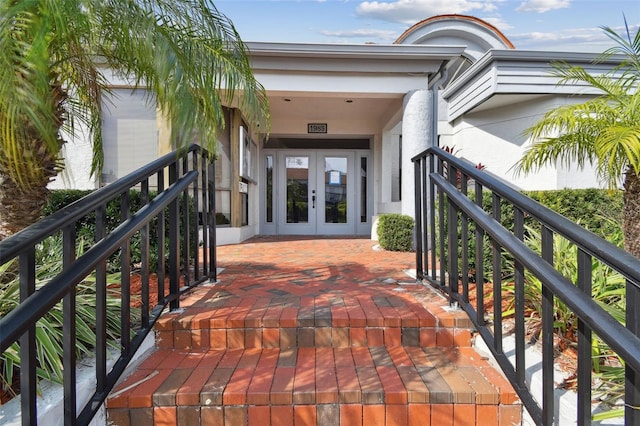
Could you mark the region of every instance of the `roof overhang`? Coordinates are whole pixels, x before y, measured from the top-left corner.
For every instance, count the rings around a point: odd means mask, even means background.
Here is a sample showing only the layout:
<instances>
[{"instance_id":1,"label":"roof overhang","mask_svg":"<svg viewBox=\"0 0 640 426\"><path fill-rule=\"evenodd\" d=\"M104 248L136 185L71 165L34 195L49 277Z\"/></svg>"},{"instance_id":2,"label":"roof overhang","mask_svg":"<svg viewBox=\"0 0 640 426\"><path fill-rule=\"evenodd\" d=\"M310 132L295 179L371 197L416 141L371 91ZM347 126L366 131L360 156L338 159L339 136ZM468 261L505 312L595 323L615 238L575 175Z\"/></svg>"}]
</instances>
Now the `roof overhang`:
<instances>
[{"instance_id":1,"label":"roof overhang","mask_svg":"<svg viewBox=\"0 0 640 426\"><path fill-rule=\"evenodd\" d=\"M505 97L513 98L515 94L521 99L531 99L545 95L596 95L600 93L591 86L583 83L558 84L558 78L552 75L552 63L562 61L585 68L591 75L600 75L610 71L621 62L622 57L616 56L594 64L599 55L591 53L579 53L515 50L490 50L458 78L450 83L442 93L442 98L448 102L448 120L451 121L469 112L502 105L508 102Z\"/></svg>"},{"instance_id":2,"label":"roof overhang","mask_svg":"<svg viewBox=\"0 0 640 426\"><path fill-rule=\"evenodd\" d=\"M284 72L297 73L301 72L322 73L410 74L428 74L436 72L443 61L448 61L458 57L464 52L464 46L441 46L357 44L320 44L286 43L250 42L247 45L253 68L255 73L274 72Z\"/></svg>"}]
</instances>

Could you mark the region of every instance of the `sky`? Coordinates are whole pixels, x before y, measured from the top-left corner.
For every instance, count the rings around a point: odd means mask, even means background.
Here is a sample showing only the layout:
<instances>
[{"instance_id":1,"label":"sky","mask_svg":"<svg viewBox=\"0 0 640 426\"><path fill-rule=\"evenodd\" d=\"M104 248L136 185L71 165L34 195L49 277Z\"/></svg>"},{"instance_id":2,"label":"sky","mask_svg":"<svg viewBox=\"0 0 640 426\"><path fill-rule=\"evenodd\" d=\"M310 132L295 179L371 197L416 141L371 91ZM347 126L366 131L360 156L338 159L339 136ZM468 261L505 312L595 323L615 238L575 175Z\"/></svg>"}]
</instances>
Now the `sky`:
<instances>
[{"instance_id":1,"label":"sky","mask_svg":"<svg viewBox=\"0 0 640 426\"><path fill-rule=\"evenodd\" d=\"M605 35L601 27L609 27L620 33L625 32L625 17L632 35L637 31L640 23L640 0L400 0L368 1L346 0L213 0L216 7L233 22L243 41L360 44L368 43L391 44L406 30L415 23L435 15L446 14L464 14L480 18L495 26L519 49L601 52L612 45L611 41Z\"/></svg>"}]
</instances>

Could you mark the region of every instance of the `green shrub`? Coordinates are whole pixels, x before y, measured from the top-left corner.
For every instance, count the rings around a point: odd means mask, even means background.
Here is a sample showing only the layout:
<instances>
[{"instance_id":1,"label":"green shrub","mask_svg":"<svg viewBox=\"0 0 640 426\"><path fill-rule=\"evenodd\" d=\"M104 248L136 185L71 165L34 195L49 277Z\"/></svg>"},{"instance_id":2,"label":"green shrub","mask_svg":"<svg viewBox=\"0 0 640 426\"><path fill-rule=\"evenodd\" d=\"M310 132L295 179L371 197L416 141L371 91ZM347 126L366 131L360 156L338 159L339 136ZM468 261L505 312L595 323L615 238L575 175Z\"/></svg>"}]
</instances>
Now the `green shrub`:
<instances>
[{"instance_id":1,"label":"green shrub","mask_svg":"<svg viewBox=\"0 0 640 426\"><path fill-rule=\"evenodd\" d=\"M44 216L49 215L93 192L84 190L56 190L51 192L48 202L43 211ZM78 239L84 239L86 250L92 245L95 233L95 214L92 213L78 220L76 227L76 234ZM105 225L107 234L115 229L121 222L120 199L119 197L106 204L106 221ZM150 269L154 270L158 260L158 249L157 220L153 220L150 225L149 234L150 243L149 258ZM132 236L130 244L131 256L130 265L135 269L142 262L141 243L141 235L140 231ZM130 212L135 213L143 207L142 193L137 190L130 190L129 194ZM120 268L120 251L116 251L109 259L107 267L109 272L117 272ZM165 252L168 248L168 241L169 219L168 208L165 208ZM194 207L193 198L189 197L189 217L194 218ZM149 200L157 196L157 192L149 192ZM180 207L180 227L182 227L183 209ZM186 232L180 228L179 236L183 239ZM190 238L197 238L197 234L192 234ZM181 197L178 203L182 206Z\"/></svg>"},{"instance_id":2,"label":"green shrub","mask_svg":"<svg viewBox=\"0 0 640 426\"><path fill-rule=\"evenodd\" d=\"M593 189L573 189L538 191L523 191L523 194L575 222L599 236L615 244L621 241L615 237L620 232L622 221L622 191L614 191ZM485 237L483 243L483 267L485 279L491 280L493 270L493 256L490 238ZM508 202L501 199L501 223L507 230L514 231L514 207ZM468 247L469 259L468 268L472 270L477 268L474 255L475 251L475 224L469 221L469 243ZM511 255L503 251L501 255L501 275L505 279L513 275L513 259ZM492 193L486 190L483 194L482 209L490 215L492 211ZM461 225L459 220L457 228L459 261L458 270L463 271L461 255L462 251ZM525 227L539 227L533 218L525 214ZM447 263L447 256L448 248L445 243L443 262ZM445 207L444 225L447 234L447 217ZM468 197L475 200L475 195L471 190ZM436 226L440 217L436 213ZM440 199L436 199L436 210ZM439 233L439 226L436 227L436 233ZM530 231L525 230L525 235Z\"/></svg>"},{"instance_id":3,"label":"green shrub","mask_svg":"<svg viewBox=\"0 0 640 426\"><path fill-rule=\"evenodd\" d=\"M412 251L413 239L414 219L407 215L395 214L383 214L379 216L377 231L380 246L386 250L395 251Z\"/></svg>"}]
</instances>

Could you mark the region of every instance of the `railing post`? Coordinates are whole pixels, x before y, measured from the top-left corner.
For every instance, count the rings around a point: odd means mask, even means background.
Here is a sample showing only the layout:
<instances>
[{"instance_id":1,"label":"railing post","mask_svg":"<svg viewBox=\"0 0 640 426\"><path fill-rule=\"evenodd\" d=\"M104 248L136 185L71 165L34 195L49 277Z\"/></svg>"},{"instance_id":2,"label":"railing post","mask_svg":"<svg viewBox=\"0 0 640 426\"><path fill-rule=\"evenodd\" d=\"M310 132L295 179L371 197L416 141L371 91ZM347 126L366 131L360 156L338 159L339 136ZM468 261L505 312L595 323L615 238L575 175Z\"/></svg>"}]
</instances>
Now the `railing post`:
<instances>
[{"instance_id":1,"label":"railing post","mask_svg":"<svg viewBox=\"0 0 640 426\"><path fill-rule=\"evenodd\" d=\"M178 200L174 199L169 205L169 294L172 299L170 303L170 309L175 310L179 308L179 298L177 297L179 290L179 252L180 248L179 231L179 209ZM178 163L174 162L169 167L169 185L175 184L178 178Z\"/></svg>"},{"instance_id":2,"label":"railing post","mask_svg":"<svg viewBox=\"0 0 640 426\"><path fill-rule=\"evenodd\" d=\"M462 268L460 272L462 283L463 302L468 303L469 301L469 222L468 217L464 211L461 211L461 231L460 235L461 241L461 264ZM462 193L468 197L467 177L464 173L460 172L460 188Z\"/></svg>"},{"instance_id":3,"label":"railing post","mask_svg":"<svg viewBox=\"0 0 640 426\"><path fill-rule=\"evenodd\" d=\"M640 424L640 371L632 370L634 369L626 365L625 370L625 420L627 425L635 425ZM626 282L626 326L635 336L640 336L640 313L637 307L640 306L640 283L635 283L627 279Z\"/></svg>"},{"instance_id":4,"label":"railing post","mask_svg":"<svg viewBox=\"0 0 640 426\"><path fill-rule=\"evenodd\" d=\"M429 204L427 207L428 213L429 241L430 261L431 278L434 282L436 279L436 266L437 262L436 251L436 213L435 208L436 204L435 193L435 186L431 179L431 174L436 170L435 166L436 156L432 153L428 153L428 163L423 172L425 176L425 182L427 183L429 194ZM427 171L427 166L429 170Z\"/></svg>"},{"instance_id":5,"label":"railing post","mask_svg":"<svg viewBox=\"0 0 640 426\"><path fill-rule=\"evenodd\" d=\"M166 239L165 212L165 208L157 215L157 247L158 253L157 264L157 268L156 272L158 285L157 290L158 295L157 299L159 304L162 304L165 297L165 275L166 265L165 260L166 252L165 243ZM157 174L158 195L164 192L165 184L165 173L163 168Z\"/></svg>"},{"instance_id":6,"label":"railing post","mask_svg":"<svg viewBox=\"0 0 640 426\"><path fill-rule=\"evenodd\" d=\"M458 219L457 208L451 199L447 196L447 223L448 265L448 286L449 302L450 306L455 306L457 302L459 276L458 261ZM457 169L451 163L447 163L448 180L452 185L457 186Z\"/></svg>"},{"instance_id":7,"label":"railing post","mask_svg":"<svg viewBox=\"0 0 640 426\"><path fill-rule=\"evenodd\" d=\"M141 322L143 327L147 327L149 324L149 257L150 250L149 231L149 225L147 222L140 231L141 243L141 282L142 286L141 291ZM149 179L144 179L141 184L141 201L143 205L147 205L149 202Z\"/></svg>"},{"instance_id":8,"label":"railing post","mask_svg":"<svg viewBox=\"0 0 640 426\"><path fill-rule=\"evenodd\" d=\"M502 353L502 280L501 253L502 249L497 241L493 238L492 243L493 265L493 299L494 321L493 325L494 337L494 347L498 353ZM492 218L501 224L501 199L499 195L494 192L492 195Z\"/></svg>"},{"instance_id":9,"label":"railing post","mask_svg":"<svg viewBox=\"0 0 640 426\"><path fill-rule=\"evenodd\" d=\"M106 277L106 260L102 260L96 268L96 373L96 385L98 392L106 387L107 366L107 300ZM106 234L105 224L106 218L106 209L104 205L100 205L95 211L96 219L96 231L94 237L94 243L96 243L104 238Z\"/></svg>"},{"instance_id":10,"label":"railing post","mask_svg":"<svg viewBox=\"0 0 640 426\"><path fill-rule=\"evenodd\" d=\"M585 322L578 318L578 330L577 352L578 364L576 376L577 378L577 424L582 425L591 425L591 396L592 370L593 366L592 357L592 332ZM577 260L578 271L577 284L578 288L584 292L587 297L591 298L592 288L592 257L582 249L578 249Z\"/></svg>"},{"instance_id":11,"label":"railing post","mask_svg":"<svg viewBox=\"0 0 640 426\"><path fill-rule=\"evenodd\" d=\"M206 153L202 152L200 160L202 192L203 190L202 199L201 223L203 236L202 241L202 254L203 274L208 277L210 273L209 268L210 268L208 255L209 241L209 225L210 207L208 179L208 173L209 167Z\"/></svg>"},{"instance_id":12,"label":"railing post","mask_svg":"<svg viewBox=\"0 0 640 426\"><path fill-rule=\"evenodd\" d=\"M416 245L415 249L416 253L416 279L421 282L423 278L423 242L424 238L423 231L423 216L422 207L424 192L422 188L421 175L421 166L424 160L421 158L414 161L414 190L415 222L415 241Z\"/></svg>"},{"instance_id":13,"label":"railing post","mask_svg":"<svg viewBox=\"0 0 640 426\"><path fill-rule=\"evenodd\" d=\"M542 374L542 422L545 426L553 424L554 414L554 313L554 295L547 285L542 283ZM542 258L548 263L554 265L554 250L553 231L546 226L542 225L541 233L542 253Z\"/></svg>"},{"instance_id":14,"label":"railing post","mask_svg":"<svg viewBox=\"0 0 640 426\"><path fill-rule=\"evenodd\" d=\"M63 298L63 367L64 411L64 421L65 425L76 425L76 321L76 288L74 285ZM74 223L63 229L63 270L68 269L75 260L76 254L75 227Z\"/></svg>"},{"instance_id":15,"label":"railing post","mask_svg":"<svg viewBox=\"0 0 640 426\"><path fill-rule=\"evenodd\" d=\"M519 385L525 387L525 375L526 371L525 354L525 297L524 266L516 259L514 262L514 282L515 304L515 363L516 379ZM524 212L519 207L514 207L514 234L521 242L524 238Z\"/></svg>"},{"instance_id":16,"label":"railing post","mask_svg":"<svg viewBox=\"0 0 640 426\"><path fill-rule=\"evenodd\" d=\"M121 266L120 282L121 300L121 345L123 352L128 354L130 350L130 340L131 317L130 312L131 296L130 292L131 258L130 240L128 239L121 245L121 254L120 258ZM130 195L128 190L122 193L120 200L121 218L121 223L125 222L130 216Z\"/></svg>"},{"instance_id":17,"label":"railing post","mask_svg":"<svg viewBox=\"0 0 640 426\"><path fill-rule=\"evenodd\" d=\"M475 265L476 269L475 273L476 287L476 319L479 325L485 325L484 292L484 230L478 225L475 226ZM483 186L476 181L475 188L475 202L481 209L483 206Z\"/></svg>"},{"instance_id":18,"label":"railing post","mask_svg":"<svg viewBox=\"0 0 640 426\"><path fill-rule=\"evenodd\" d=\"M217 281L217 265L216 252L217 248L216 233L216 197L215 174L215 158L211 157L209 158L208 173L208 192L210 212L210 216L208 221L209 237L209 263L211 270L210 275L212 283Z\"/></svg>"},{"instance_id":19,"label":"railing post","mask_svg":"<svg viewBox=\"0 0 640 426\"><path fill-rule=\"evenodd\" d=\"M188 192L186 189L182 195L182 233L181 231L182 241L182 275L184 279L184 284L188 285L190 281L189 272L190 253L191 245L190 213ZM184 176L188 171L188 153L183 153L184 156L182 160L182 168L180 173L180 177Z\"/></svg>"},{"instance_id":20,"label":"railing post","mask_svg":"<svg viewBox=\"0 0 640 426\"><path fill-rule=\"evenodd\" d=\"M27 426L37 424L36 395L36 367L37 363L36 354L36 326L34 323L20 338L20 356L21 362L20 375L21 405L22 425ZM35 292L35 278L36 274L35 265L35 246L31 246L27 251L20 255L19 260L20 300L22 302Z\"/></svg>"},{"instance_id":21,"label":"railing post","mask_svg":"<svg viewBox=\"0 0 640 426\"><path fill-rule=\"evenodd\" d=\"M443 289L445 286L445 278L447 266L447 260L445 254L445 205L445 197L443 191L439 190L438 193L438 213L439 227L438 239L440 266L440 275L439 284ZM437 158L437 174L444 177L443 164L442 159Z\"/></svg>"},{"instance_id":22,"label":"railing post","mask_svg":"<svg viewBox=\"0 0 640 426\"><path fill-rule=\"evenodd\" d=\"M201 273L200 269L201 265L201 258L199 248L200 213L200 206L199 199L201 195L199 192L199 180L195 179L193 186L194 212L195 217L193 219L194 237L192 243L192 247L194 258L194 280L199 281ZM202 150L198 149L192 151L192 166L193 170L199 171L199 155L201 155Z\"/></svg>"}]
</instances>

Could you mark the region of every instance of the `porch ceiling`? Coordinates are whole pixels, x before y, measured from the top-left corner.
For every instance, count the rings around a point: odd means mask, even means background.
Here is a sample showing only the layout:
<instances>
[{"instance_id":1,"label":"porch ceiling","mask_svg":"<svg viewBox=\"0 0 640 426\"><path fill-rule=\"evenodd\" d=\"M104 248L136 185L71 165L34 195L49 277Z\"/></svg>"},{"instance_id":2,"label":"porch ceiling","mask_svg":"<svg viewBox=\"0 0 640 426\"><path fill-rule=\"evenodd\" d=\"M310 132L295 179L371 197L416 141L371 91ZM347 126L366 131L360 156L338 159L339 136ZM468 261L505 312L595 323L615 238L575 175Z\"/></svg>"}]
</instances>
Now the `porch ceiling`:
<instances>
[{"instance_id":1,"label":"porch ceiling","mask_svg":"<svg viewBox=\"0 0 640 426\"><path fill-rule=\"evenodd\" d=\"M349 120L355 122L370 122L379 123L388 121L402 106L402 97L398 95L389 95L385 97L366 97L341 94L330 96L316 96L308 94L273 93L268 95L270 104L272 118L276 122L281 119L293 120L310 123L315 122L330 122L336 120Z\"/></svg>"}]
</instances>

